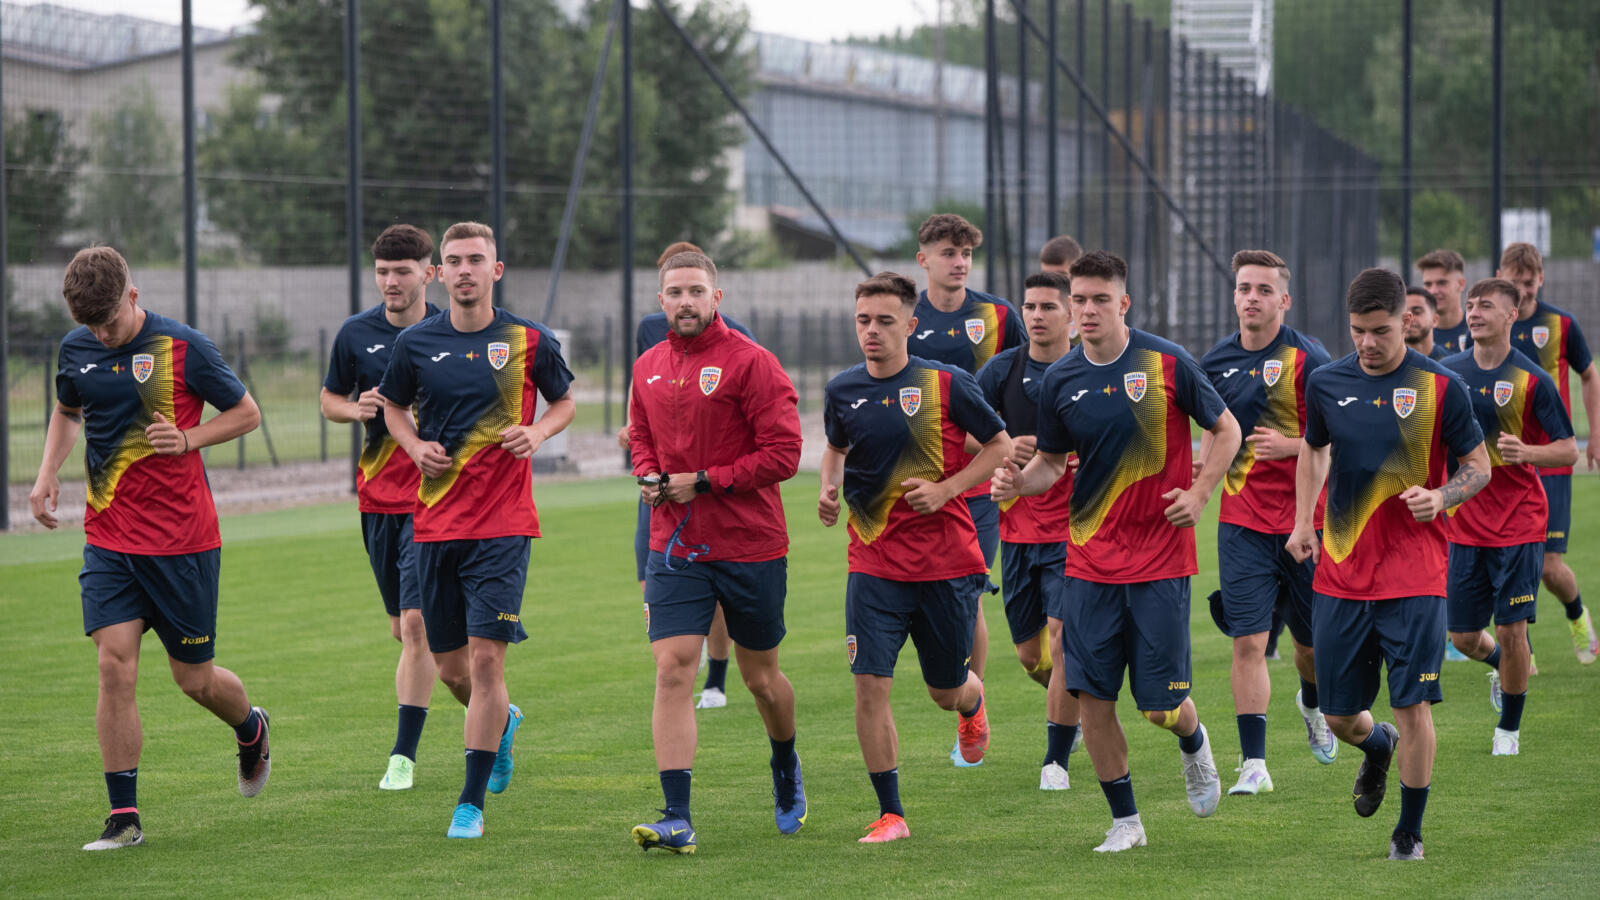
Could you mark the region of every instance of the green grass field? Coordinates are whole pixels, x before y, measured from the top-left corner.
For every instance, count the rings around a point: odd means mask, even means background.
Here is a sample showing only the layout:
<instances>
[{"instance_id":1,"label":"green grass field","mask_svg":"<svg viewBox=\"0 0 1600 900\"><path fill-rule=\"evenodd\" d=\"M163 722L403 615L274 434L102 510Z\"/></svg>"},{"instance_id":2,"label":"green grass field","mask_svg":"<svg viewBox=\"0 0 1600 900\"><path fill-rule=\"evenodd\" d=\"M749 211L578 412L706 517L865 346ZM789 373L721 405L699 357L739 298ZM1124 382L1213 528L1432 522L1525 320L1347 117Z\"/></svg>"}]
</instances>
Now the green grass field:
<instances>
[{"instance_id":1,"label":"green grass field","mask_svg":"<svg viewBox=\"0 0 1600 900\"><path fill-rule=\"evenodd\" d=\"M948 761L955 721L928 701L909 649L895 691L902 787L912 838L882 847L855 843L877 808L857 747L843 641L844 529L823 530L812 514L816 476L804 473L786 490L792 541L784 667L794 683L811 816L801 834L781 839L773 828L766 743L754 706L731 672L729 708L701 713L694 802L698 855L641 854L628 837L631 825L655 818L659 795L649 733L652 675L630 548L634 488L622 479L538 487L545 539L536 542L523 620L532 638L509 653L510 694L531 716L517 739L517 775L508 793L488 800L486 838L468 842L443 838L462 777L461 711L441 687L421 745L416 789L396 795L376 790L394 734L393 643L361 546L354 503L227 518L218 655L273 715L273 781L257 799L237 795L231 733L173 687L158 640L147 634L140 689L146 740L139 787L147 846L94 855L77 848L98 835L106 807L93 726L96 684L93 646L82 634L76 582L82 533L0 536L0 892L7 896L369 896L529 894L580 896L927 896L931 895L1262 896L1593 896L1600 844L1595 768L1600 669L1576 664L1558 605L1546 595L1534 638L1542 673L1534 679L1519 758L1490 758L1491 712L1481 663L1446 663L1436 720L1440 746L1424 833L1428 862L1415 866L1384 861L1399 803L1397 790L1373 820L1356 817L1349 793L1360 755L1348 746L1329 768L1312 761L1294 705L1292 664L1274 662L1268 752L1276 793L1224 800L1214 818L1197 820L1185 804L1175 740L1123 709L1135 785L1151 846L1108 858L1091 852L1110 820L1085 754L1072 757L1073 790L1051 795L1036 790L1044 737L1043 693L1015 664L999 602L985 604L992 640L987 684L994 743L982 768L956 771ZM1229 647L1198 603L1193 616L1195 697L1228 787L1238 746L1227 679ZM1600 599L1600 478L1577 477L1574 567ZM1200 529L1199 599L1215 586L1214 519Z\"/></svg>"}]
</instances>

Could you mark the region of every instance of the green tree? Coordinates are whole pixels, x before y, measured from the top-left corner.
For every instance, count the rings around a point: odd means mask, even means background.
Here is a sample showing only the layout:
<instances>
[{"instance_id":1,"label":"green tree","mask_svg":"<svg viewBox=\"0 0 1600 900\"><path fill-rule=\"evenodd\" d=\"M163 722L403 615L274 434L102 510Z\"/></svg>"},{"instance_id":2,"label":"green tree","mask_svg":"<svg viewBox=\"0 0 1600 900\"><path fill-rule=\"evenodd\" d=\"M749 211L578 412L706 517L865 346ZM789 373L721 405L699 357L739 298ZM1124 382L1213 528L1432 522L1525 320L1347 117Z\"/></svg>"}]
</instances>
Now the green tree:
<instances>
[{"instance_id":1,"label":"green tree","mask_svg":"<svg viewBox=\"0 0 1600 900\"><path fill-rule=\"evenodd\" d=\"M161 115L149 85L142 81L121 91L105 111L93 114L89 121L91 171L82 200L80 218L91 239L117 247L130 260L142 263L172 262L178 258L180 224L183 220L182 184L177 142L169 122Z\"/></svg>"},{"instance_id":2,"label":"green tree","mask_svg":"<svg viewBox=\"0 0 1600 900\"><path fill-rule=\"evenodd\" d=\"M63 120L58 111L28 109L16 117L8 116L5 125L4 163L7 171L6 192L6 223L10 261L22 263L40 261L60 246L62 233L70 226L72 203L71 189L84 156L82 149L72 144Z\"/></svg>"}]
</instances>

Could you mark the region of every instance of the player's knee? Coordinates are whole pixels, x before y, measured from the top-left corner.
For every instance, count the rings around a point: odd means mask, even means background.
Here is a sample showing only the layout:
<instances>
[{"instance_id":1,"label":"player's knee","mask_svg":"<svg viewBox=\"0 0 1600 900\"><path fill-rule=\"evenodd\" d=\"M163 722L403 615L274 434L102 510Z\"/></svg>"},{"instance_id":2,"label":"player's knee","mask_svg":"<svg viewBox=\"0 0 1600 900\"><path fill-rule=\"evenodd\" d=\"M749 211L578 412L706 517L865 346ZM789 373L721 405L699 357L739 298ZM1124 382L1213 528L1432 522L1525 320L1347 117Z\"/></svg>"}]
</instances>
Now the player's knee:
<instances>
[{"instance_id":1,"label":"player's knee","mask_svg":"<svg viewBox=\"0 0 1600 900\"><path fill-rule=\"evenodd\" d=\"M137 658L116 654L101 653L98 660L99 683L102 690L131 690L137 682Z\"/></svg>"},{"instance_id":2,"label":"player's knee","mask_svg":"<svg viewBox=\"0 0 1600 900\"><path fill-rule=\"evenodd\" d=\"M1479 632L1451 632L1449 636L1450 641L1456 650L1469 655L1475 651L1480 640Z\"/></svg>"},{"instance_id":3,"label":"player's knee","mask_svg":"<svg viewBox=\"0 0 1600 900\"><path fill-rule=\"evenodd\" d=\"M1341 716L1329 714L1325 714L1325 721L1334 735L1347 743L1355 744L1359 742L1355 736L1355 732L1359 722L1359 716Z\"/></svg>"},{"instance_id":4,"label":"player's knee","mask_svg":"<svg viewBox=\"0 0 1600 900\"><path fill-rule=\"evenodd\" d=\"M1501 646L1513 646L1526 641L1527 622L1523 620L1506 624L1495 624L1495 634Z\"/></svg>"},{"instance_id":5,"label":"player's knee","mask_svg":"<svg viewBox=\"0 0 1600 900\"><path fill-rule=\"evenodd\" d=\"M1015 645L1019 662L1024 670L1032 676L1041 664L1040 642L1036 639L1031 639ZM1044 661L1046 670L1049 669L1047 656Z\"/></svg>"},{"instance_id":6,"label":"player's knee","mask_svg":"<svg viewBox=\"0 0 1600 900\"><path fill-rule=\"evenodd\" d=\"M1158 727L1169 730L1177 725L1181 711L1177 708L1167 710L1156 710L1144 711L1146 719Z\"/></svg>"},{"instance_id":7,"label":"player's knee","mask_svg":"<svg viewBox=\"0 0 1600 900\"><path fill-rule=\"evenodd\" d=\"M173 669L174 681L184 694L194 700L200 701L206 698L210 691L212 670L208 667L178 666Z\"/></svg>"},{"instance_id":8,"label":"player's knee","mask_svg":"<svg viewBox=\"0 0 1600 900\"><path fill-rule=\"evenodd\" d=\"M395 640L404 643L404 625L402 617L390 617L391 625L391 634Z\"/></svg>"},{"instance_id":9,"label":"player's knee","mask_svg":"<svg viewBox=\"0 0 1600 900\"><path fill-rule=\"evenodd\" d=\"M406 610L395 620L396 626L395 635L398 640L407 645L416 645L426 651L426 628L424 620L418 611Z\"/></svg>"},{"instance_id":10,"label":"player's knee","mask_svg":"<svg viewBox=\"0 0 1600 900\"><path fill-rule=\"evenodd\" d=\"M1233 654L1236 659L1264 659L1268 635L1267 631L1252 634L1240 636L1233 639Z\"/></svg>"},{"instance_id":11,"label":"player's knee","mask_svg":"<svg viewBox=\"0 0 1600 900\"><path fill-rule=\"evenodd\" d=\"M938 689L930 686L928 689L931 699L941 708L948 711L955 711L959 705L960 689Z\"/></svg>"},{"instance_id":12,"label":"player's knee","mask_svg":"<svg viewBox=\"0 0 1600 900\"><path fill-rule=\"evenodd\" d=\"M441 682L454 693L470 692L472 683L469 671L463 666L446 665L439 667L438 673Z\"/></svg>"}]
</instances>

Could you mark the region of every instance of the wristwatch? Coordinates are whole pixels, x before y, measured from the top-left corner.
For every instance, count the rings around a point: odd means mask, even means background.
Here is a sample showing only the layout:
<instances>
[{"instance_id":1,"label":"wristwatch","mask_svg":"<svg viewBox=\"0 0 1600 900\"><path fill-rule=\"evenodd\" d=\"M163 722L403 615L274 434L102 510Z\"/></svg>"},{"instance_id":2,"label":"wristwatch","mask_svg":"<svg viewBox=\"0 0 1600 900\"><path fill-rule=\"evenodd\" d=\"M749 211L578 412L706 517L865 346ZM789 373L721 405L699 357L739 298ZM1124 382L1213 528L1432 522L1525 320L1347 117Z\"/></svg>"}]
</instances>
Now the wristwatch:
<instances>
[{"instance_id":1,"label":"wristwatch","mask_svg":"<svg viewBox=\"0 0 1600 900\"><path fill-rule=\"evenodd\" d=\"M706 493L710 491L712 486L706 470L699 470L696 477L695 488L695 493Z\"/></svg>"}]
</instances>

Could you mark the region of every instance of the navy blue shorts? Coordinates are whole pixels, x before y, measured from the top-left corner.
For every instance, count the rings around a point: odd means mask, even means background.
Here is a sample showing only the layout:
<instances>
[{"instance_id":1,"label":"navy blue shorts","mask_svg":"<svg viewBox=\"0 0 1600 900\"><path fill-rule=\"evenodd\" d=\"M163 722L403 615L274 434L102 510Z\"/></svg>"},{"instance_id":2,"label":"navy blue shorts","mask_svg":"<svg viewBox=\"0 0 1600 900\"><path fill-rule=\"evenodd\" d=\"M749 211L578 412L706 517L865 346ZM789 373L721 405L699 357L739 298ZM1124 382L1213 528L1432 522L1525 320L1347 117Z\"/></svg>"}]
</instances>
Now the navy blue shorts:
<instances>
[{"instance_id":1,"label":"navy blue shorts","mask_svg":"<svg viewBox=\"0 0 1600 900\"><path fill-rule=\"evenodd\" d=\"M1217 543L1221 594L1228 636L1236 638L1270 631L1275 607L1281 596L1285 601L1284 618L1294 640L1303 646L1313 647L1311 619L1314 565L1311 561L1296 562L1286 550L1287 535L1267 534L1229 523L1219 523Z\"/></svg>"},{"instance_id":2,"label":"navy blue shorts","mask_svg":"<svg viewBox=\"0 0 1600 900\"><path fill-rule=\"evenodd\" d=\"M786 595L787 557L759 562L710 561L689 563L676 556L670 569L662 553L652 551L647 562L644 593L649 640L653 641L679 635L708 635L717 604L722 605L730 638L742 648L763 652L777 647L786 633L783 614Z\"/></svg>"},{"instance_id":3,"label":"navy blue shorts","mask_svg":"<svg viewBox=\"0 0 1600 900\"><path fill-rule=\"evenodd\" d=\"M638 506L633 546L636 565L636 580L642 583L646 580L646 567L650 552L649 547L651 507L640 499Z\"/></svg>"},{"instance_id":4,"label":"navy blue shorts","mask_svg":"<svg viewBox=\"0 0 1600 900\"><path fill-rule=\"evenodd\" d=\"M220 548L189 554L162 556L127 554L86 545L83 552L84 565L79 577L85 635L105 627L142 619L147 630L153 627L170 657L194 665L214 658L220 566Z\"/></svg>"},{"instance_id":5,"label":"navy blue shorts","mask_svg":"<svg viewBox=\"0 0 1600 900\"><path fill-rule=\"evenodd\" d=\"M854 572L848 575L845 616L847 656L852 674L893 677L897 658L908 636L915 645L924 681L930 688L946 690L960 687L966 681L980 594L987 583L987 575L979 574L944 580L920 582L900 582Z\"/></svg>"},{"instance_id":6,"label":"navy blue shorts","mask_svg":"<svg viewBox=\"0 0 1600 900\"><path fill-rule=\"evenodd\" d=\"M1475 632L1487 627L1491 622L1501 625L1534 620L1543 567L1544 543L1534 542L1520 545L1494 548L1450 544L1447 597L1448 623L1451 632Z\"/></svg>"},{"instance_id":7,"label":"navy blue shorts","mask_svg":"<svg viewBox=\"0 0 1600 900\"><path fill-rule=\"evenodd\" d=\"M422 609L430 650L435 653L451 652L465 646L471 636L518 644L528 636L519 620L529 561L530 537L509 536L498 538L415 543Z\"/></svg>"},{"instance_id":8,"label":"navy blue shorts","mask_svg":"<svg viewBox=\"0 0 1600 900\"><path fill-rule=\"evenodd\" d=\"M1391 708L1404 708L1423 702L1442 702L1439 674L1446 646L1444 598L1423 596L1375 601L1348 600L1317 593L1314 600L1315 666L1321 710L1328 715L1351 716L1370 709L1380 690L1380 664L1387 667Z\"/></svg>"},{"instance_id":9,"label":"navy blue shorts","mask_svg":"<svg viewBox=\"0 0 1600 900\"><path fill-rule=\"evenodd\" d=\"M1085 692L1099 700L1116 701L1126 668L1132 695L1140 711L1162 711L1176 709L1190 694L1191 664L1189 624L1190 610L1190 578L1183 577L1130 584L1103 584L1067 576L1062 630L1065 687L1074 693Z\"/></svg>"},{"instance_id":10,"label":"navy blue shorts","mask_svg":"<svg viewBox=\"0 0 1600 900\"><path fill-rule=\"evenodd\" d=\"M1541 475L1540 480L1544 487L1548 502L1549 511L1547 529L1547 536L1544 547L1546 553L1566 553L1571 520L1571 502L1572 498L1571 475L1564 474L1552 475Z\"/></svg>"},{"instance_id":11,"label":"navy blue shorts","mask_svg":"<svg viewBox=\"0 0 1600 900\"><path fill-rule=\"evenodd\" d=\"M385 609L390 617L398 617L402 609L421 609L421 603L412 530L412 514L394 514L362 512L361 516L364 542Z\"/></svg>"},{"instance_id":12,"label":"navy blue shorts","mask_svg":"<svg viewBox=\"0 0 1600 900\"><path fill-rule=\"evenodd\" d=\"M1064 571L1066 552L1066 542L1036 544L1001 542L1001 568L1005 612L1014 645L1032 641L1046 625L1046 616L1061 618L1066 578Z\"/></svg>"},{"instance_id":13,"label":"navy blue shorts","mask_svg":"<svg viewBox=\"0 0 1600 900\"><path fill-rule=\"evenodd\" d=\"M985 565L992 568L999 543L999 507L986 495L965 498L976 530L980 552L983 557ZM984 591L991 594L999 593L999 587L990 580L985 580Z\"/></svg>"}]
</instances>

